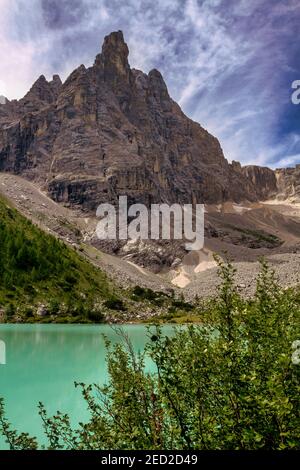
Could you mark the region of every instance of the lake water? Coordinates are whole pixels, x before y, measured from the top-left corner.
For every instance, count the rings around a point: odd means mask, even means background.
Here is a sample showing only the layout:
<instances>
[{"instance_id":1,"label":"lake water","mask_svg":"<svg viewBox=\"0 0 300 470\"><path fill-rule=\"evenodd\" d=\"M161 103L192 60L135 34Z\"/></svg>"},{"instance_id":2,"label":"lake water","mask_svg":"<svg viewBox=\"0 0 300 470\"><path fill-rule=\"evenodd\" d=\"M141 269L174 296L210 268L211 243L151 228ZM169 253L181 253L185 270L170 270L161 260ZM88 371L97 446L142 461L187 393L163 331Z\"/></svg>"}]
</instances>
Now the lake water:
<instances>
[{"instance_id":1,"label":"lake water","mask_svg":"<svg viewBox=\"0 0 300 470\"><path fill-rule=\"evenodd\" d=\"M102 334L106 335L113 343L121 340L109 325L12 325L0 324L0 339L6 344L6 365L0 365L0 396L5 399L6 410L9 420L18 431L27 432L40 438L43 436L40 419L37 408L38 402L42 401L46 407L49 415L55 414L57 410L70 414L73 424L87 420L88 414L79 389L75 389L73 381L79 381L87 384L94 383L104 383L107 378L105 360L105 346ZM122 327L129 335L136 351L144 349L147 338L147 331L145 326L139 325L127 325ZM172 326L164 326L164 334L172 334ZM8 448L0 436L0 449ZM147 367L152 367L149 360Z\"/></svg>"}]
</instances>

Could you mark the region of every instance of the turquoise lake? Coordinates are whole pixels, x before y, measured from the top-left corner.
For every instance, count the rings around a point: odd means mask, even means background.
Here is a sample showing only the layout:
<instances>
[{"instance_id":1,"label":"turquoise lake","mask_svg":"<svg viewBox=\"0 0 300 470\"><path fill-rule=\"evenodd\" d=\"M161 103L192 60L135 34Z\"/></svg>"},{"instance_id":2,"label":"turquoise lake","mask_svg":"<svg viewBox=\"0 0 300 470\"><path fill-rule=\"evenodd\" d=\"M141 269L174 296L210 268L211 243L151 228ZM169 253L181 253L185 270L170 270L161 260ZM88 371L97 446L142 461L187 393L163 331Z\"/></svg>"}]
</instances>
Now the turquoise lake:
<instances>
[{"instance_id":1,"label":"turquoise lake","mask_svg":"<svg viewBox=\"0 0 300 470\"><path fill-rule=\"evenodd\" d=\"M37 405L39 401L43 401L49 415L53 415L57 410L67 413L71 416L73 425L88 419L88 414L79 389L75 389L74 380L86 383L104 383L107 378L105 359L106 352L102 334L106 335L113 342L122 341L109 325L12 325L0 324L0 340L6 344L6 365L0 365L0 396L5 399L7 416L12 424L18 431L27 432L38 437L43 440L41 421L38 415ZM148 334L145 325L127 325L122 327L129 336L136 351L144 349ZM164 334L172 334L173 327L169 326L164 326ZM0 437L0 449L5 449L4 439ZM146 367L151 368L151 361L147 362Z\"/></svg>"}]
</instances>

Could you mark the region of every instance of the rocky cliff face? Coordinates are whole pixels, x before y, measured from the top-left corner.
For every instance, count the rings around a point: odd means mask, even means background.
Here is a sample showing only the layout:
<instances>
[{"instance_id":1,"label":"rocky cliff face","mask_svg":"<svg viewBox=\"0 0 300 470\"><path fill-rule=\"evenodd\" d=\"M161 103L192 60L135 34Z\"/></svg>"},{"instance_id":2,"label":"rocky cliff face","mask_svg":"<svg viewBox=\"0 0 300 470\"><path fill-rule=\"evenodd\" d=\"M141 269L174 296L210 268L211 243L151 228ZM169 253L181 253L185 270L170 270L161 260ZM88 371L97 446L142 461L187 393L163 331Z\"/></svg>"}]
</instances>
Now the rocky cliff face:
<instances>
[{"instance_id":1,"label":"rocky cliff face","mask_svg":"<svg viewBox=\"0 0 300 470\"><path fill-rule=\"evenodd\" d=\"M276 196L278 190L276 176L273 170L269 168L265 167L253 166L248 166L242 167L242 172L245 177L249 180L256 189L256 194L260 200L265 200L272 197Z\"/></svg>"},{"instance_id":2,"label":"rocky cliff face","mask_svg":"<svg viewBox=\"0 0 300 470\"><path fill-rule=\"evenodd\" d=\"M296 168L281 169L277 169L275 173L277 181L278 195L277 194L278 199L284 200L288 199L292 202L300 203L300 165L296 165Z\"/></svg>"},{"instance_id":3,"label":"rocky cliff face","mask_svg":"<svg viewBox=\"0 0 300 470\"><path fill-rule=\"evenodd\" d=\"M215 203L230 199L236 201L257 199L255 185L225 160L219 141L196 123L186 117L178 106L170 97L165 83L159 71L153 70L148 74L130 68L128 61L128 50L121 31L110 34L105 38L101 53L97 56L94 65L87 69L82 65L71 74L63 85L57 75L50 83L42 75L23 99L0 106L0 170L20 174L39 183L55 200L92 210L103 201L115 201L118 195L127 194L132 201L143 202L147 204L160 201L185 203L198 202Z\"/></svg>"},{"instance_id":4,"label":"rocky cliff face","mask_svg":"<svg viewBox=\"0 0 300 470\"><path fill-rule=\"evenodd\" d=\"M120 194L127 194L131 202L142 202L148 204L155 202L202 203L217 203L228 200L239 202L245 200L254 201L268 196L276 186L276 179L271 170L251 167L244 169L237 163L229 164L225 158L218 141L197 123L186 117L179 107L170 97L165 83L159 71L153 70L148 74L130 68L128 61L128 48L120 31L111 34L105 38L101 53L97 56L94 65L88 69L82 65L71 74L63 85L57 75L49 82L42 75L23 99L0 105L0 171L10 171L35 181L57 201L79 206L87 210L93 210L103 201L115 202Z\"/></svg>"}]
</instances>

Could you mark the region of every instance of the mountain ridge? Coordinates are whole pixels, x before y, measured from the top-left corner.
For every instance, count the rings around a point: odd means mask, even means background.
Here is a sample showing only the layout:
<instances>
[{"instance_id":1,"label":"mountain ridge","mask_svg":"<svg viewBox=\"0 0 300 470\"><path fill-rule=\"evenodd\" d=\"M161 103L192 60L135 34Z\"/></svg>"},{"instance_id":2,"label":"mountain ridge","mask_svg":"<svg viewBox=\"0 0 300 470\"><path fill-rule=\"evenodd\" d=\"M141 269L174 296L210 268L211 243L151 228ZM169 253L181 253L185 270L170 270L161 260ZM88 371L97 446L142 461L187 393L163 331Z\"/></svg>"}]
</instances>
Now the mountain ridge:
<instances>
[{"instance_id":1,"label":"mountain ridge","mask_svg":"<svg viewBox=\"0 0 300 470\"><path fill-rule=\"evenodd\" d=\"M252 202L275 195L277 191L276 175L272 170L255 166L243 167L237 162L227 163L218 140L198 124L187 117L169 95L167 87L160 72L155 69L146 74L136 69L131 69L128 62L128 50L122 31L117 31L105 37L101 53L97 55L93 66L88 68L82 65L72 72L63 84L57 74L49 83L42 74L22 100L8 102L0 107L0 170L18 174L39 184L55 201L79 207L86 211L94 211L100 203L109 201L115 203L119 195L126 194L131 202L142 202L148 205L155 202L180 203L218 203L228 201L241 202L245 200Z\"/></svg>"}]
</instances>

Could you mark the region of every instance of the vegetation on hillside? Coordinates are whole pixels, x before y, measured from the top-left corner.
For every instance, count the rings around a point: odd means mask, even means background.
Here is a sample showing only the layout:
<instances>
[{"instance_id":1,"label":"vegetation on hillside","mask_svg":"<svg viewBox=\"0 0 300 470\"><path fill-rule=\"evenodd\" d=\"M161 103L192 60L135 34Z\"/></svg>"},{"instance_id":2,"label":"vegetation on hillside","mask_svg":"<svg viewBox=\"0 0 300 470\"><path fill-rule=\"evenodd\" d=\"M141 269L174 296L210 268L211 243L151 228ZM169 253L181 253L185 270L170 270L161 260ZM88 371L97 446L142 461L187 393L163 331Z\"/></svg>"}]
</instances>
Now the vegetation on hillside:
<instances>
[{"instance_id":1,"label":"vegetation on hillside","mask_svg":"<svg viewBox=\"0 0 300 470\"><path fill-rule=\"evenodd\" d=\"M94 267L75 251L53 236L45 233L7 204L4 199L0 198L0 308L5 321L56 321L91 321L96 322L104 320L99 305L103 302L118 302L118 297L112 292L112 287L105 274ZM36 315L39 308L42 314L42 304L48 315L44 318Z\"/></svg>"},{"instance_id":2,"label":"vegetation on hillside","mask_svg":"<svg viewBox=\"0 0 300 470\"><path fill-rule=\"evenodd\" d=\"M105 386L77 384L81 388L91 416L89 422L72 430L69 417L60 413L53 417L48 417L44 406L40 404L39 410L50 449L164 449L232 449L236 450L261 449L300 449L300 366L292 358L293 342L299 339L300 296L298 291L284 291L277 284L264 262L258 279L255 297L250 301L242 300L233 283L234 270L230 264L220 265L221 284L218 299L203 312L203 324L177 329L173 337L166 337L158 326L155 333L149 331L149 340L145 353L135 354L127 336L123 336L123 342L116 345L107 342L107 356L109 379ZM0 429L12 449L37 449L39 445L36 439L12 429L5 415L3 401L0 403ZM145 370L145 355L151 355L156 371L150 373Z\"/></svg>"},{"instance_id":3,"label":"vegetation on hillside","mask_svg":"<svg viewBox=\"0 0 300 470\"><path fill-rule=\"evenodd\" d=\"M99 268L94 267L81 253L68 246L62 241L43 231L24 217L4 199L0 197L0 321L10 322L71 323L101 322L110 319L115 322L138 321L137 312L143 312L143 319L149 321L149 312L155 312L160 321L185 321L186 309L192 310L191 321L200 321L196 309L171 295L145 288L137 287L126 291L116 287Z\"/></svg>"}]
</instances>

